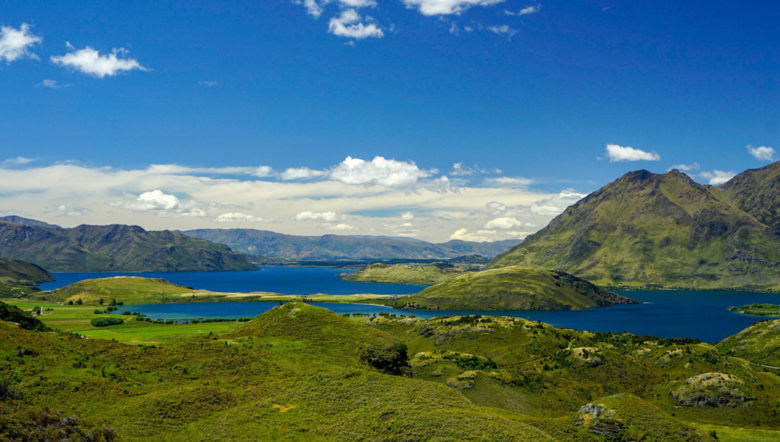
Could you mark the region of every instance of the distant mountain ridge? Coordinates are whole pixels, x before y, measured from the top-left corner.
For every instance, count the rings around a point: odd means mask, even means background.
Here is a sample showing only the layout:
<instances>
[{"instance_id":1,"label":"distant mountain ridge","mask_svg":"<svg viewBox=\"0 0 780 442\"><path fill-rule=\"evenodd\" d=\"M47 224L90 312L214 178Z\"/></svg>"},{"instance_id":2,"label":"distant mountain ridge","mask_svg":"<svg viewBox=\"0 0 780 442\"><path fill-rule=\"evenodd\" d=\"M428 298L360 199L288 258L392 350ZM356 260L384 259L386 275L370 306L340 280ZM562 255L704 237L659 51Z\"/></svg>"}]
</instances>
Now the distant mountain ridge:
<instances>
[{"instance_id":1,"label":"distant mountain ridge","mask_svg":"<svg viewBox=\"0 0 780 442\"><path fill-rule=\"evenodd\" d=\"M248 229L198 229L181 232L187 235L227 245L235 250L254 255L279 258L313 260L336 260L345 259L360 260L383 259L447 259L467 255L481 255L489 258L507 250L517 244L520 240L509 240L481 243L456 240L436 244L418 240L378 237L332 235L314 236L300 236L283 234L264 230Z\"/></svg>"},{"instance_id":2,"label":"distant mountain ridge","mask_svg":"<svg viewBox=\"0 0 780 442\"><path fill-rule=\"evenodd\" d=\"M778 191L777 179L780 162L759 169L746 171L720 187L704 186L696 183L688 176L676 170L663 174L654 174L645 170L631 172L596 191L568 208L540 231L528 237L519 245L495 258L490 264L491 268L520 264L559 269L601 285L651 286L697 288L734 288L780 290L780 235L777 231Z\"/></svg>"},{"instance_id":3,"label":"distant mountain ridge","mask_svg":"<svg viewBox=\"0 0 780 442\"><path fill-rule=\"evenodd\" d=\"M251 270L255 268L244 255L231 251L227 246L169 231L147 231L138 226L116 225L95 226L81 225L71 229L64 229L57 227L43 227L25 219L24 223L0 221L0 257L8 257L28 261L53 272L150 271L204 271Z\"/></svg>"}]
</instances>

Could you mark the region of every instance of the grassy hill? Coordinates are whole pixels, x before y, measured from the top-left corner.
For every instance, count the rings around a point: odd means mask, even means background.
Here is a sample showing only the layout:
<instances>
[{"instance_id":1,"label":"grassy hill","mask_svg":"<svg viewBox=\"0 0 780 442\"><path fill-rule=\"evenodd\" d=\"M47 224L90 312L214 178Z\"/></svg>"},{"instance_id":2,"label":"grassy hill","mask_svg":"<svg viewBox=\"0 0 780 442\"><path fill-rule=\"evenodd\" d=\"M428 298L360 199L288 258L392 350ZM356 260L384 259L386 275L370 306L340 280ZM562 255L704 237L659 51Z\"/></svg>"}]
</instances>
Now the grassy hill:
<instances>
[{"instance_id":1,"label":"grassy hill","mask_svg":"<svg viewBox=\"0 0 780 442\"><path fill-rule=\"evenodd\" d=\"M362 282L376 282L406 284L433 285L447 281L463 273L463 269L452 266L422 265L411 265L403 264L389 265L378 263L365 267L354 273L346 273L341 276L343 280Z\"/></svg>"},{"instance_id":2,"label":"grassy hill","mask_svg":"<svg viewBox=\"0 0 780 442\"><path fill-rule=\"evenodd\" d=\"M615 304L633 303L634 301L604 290L586 281L560 271L546 270L524 266L510 266L502 268L465 273L455 278L428 288L416 294L386 301L395 307L407 309L478 310L559 310L582 309Z\"/></svg>"},{"instance_id":3,"label":"grassy hill","mask_svg":"<svg viewBox=\"0 0 780 442\"><path fill-rule=\"evenodd\" d=\"M721 341L718 346L721 350L729 354L739 356L757 363L780 367L780 319L761 321L742 331Z\"/></svg>"},{"instance_id":4,"label":"grassy hill","mask_svg":"<svg viewBox=\"0 0 780 442\"><path fill-rule=\"evenodd\" d=\"M0 258L0 297L17 297L26 295L37 290L36 286L40 283L54 280L52 276L44 269L34 264L10 258Z\"/></svg>"},{"instance_id":5,"label":"grassy hill","mask_svg":"<svg viewBox=\"0 0 780 442\"><path fill-rule=\"evenodd\" d=\"M533 265L560 269L599 284L609 286L708 288L735 288L753 290L780 290L780 236L774 230L731 202L721 190L697 184L686 175L676 170L663 174L655 174L642 170L629 173L591 194L568 208L545 228L527 238L519 245L494 259L489 266L494 268L517 264ZM733 185L725 188L732 192L739 186ZM776 170L779 162L769 167Z\"/></svg>"},{"instance_id":6,"label":"grassy hill","mask_svg":"<svg viewBox=\"0 0 780 442\"><path fill-rule=\"evenodd\" d=\"M64 272L111 271L195 271L250 270L255 268L243 255L233 252L226 246L168 231L149 232L137 226L117 225L95 226L82 225L71 229L52 228L35 225L0 221L0 255L32 262L50 271Z\"/></svg>"},{"instance_id":7,"label":"grassy hill","mask_svg":"<svg viewBox=\"0 0 780 442\"><path fill-rule=\"evenodd\" d=\"M378 317L354 320L305 304L289 302L223 334L210 334L169 340L157 345L128 345L101 339L82 339L70 333L35 332L21 329L14 323L0 321L0 428L7 439L105 439L218 440L259 439L300 440L551 440L574 441L623 440L712 440L733 434L744 440L775 440L780 434L776 417L780 378L774 371L758 367L715 346L684 339L663 339L619 333L594 333L563 329L519 318L480 316L457 316L433 319ZM111 328L137 334L140 326L127 321ZM191 326L167 325L174 332Z\"/></svg>"},{"instance_id":8,"label":"grassy hill","mask_svg":"<svg viewBox=\"0 0 780 442\"><path fill-rule=\"evenodd\" d=\"M338 235L306 236L287 235L268 231L252 229L201 229L182 232L188 235L227 245L235 250L257 256L303 260L372 260L395 259L444 259L474 254L491 257L507 250L517 244L520 240L511 240L492 242L473 242L454 240L438 244L406 238L394 238Z\"/></svg>"},{"instance_id":9,"label":"grassy hill","mask_svg":"<svg viewBox=\"0 0 780 442\"><path fill-rule=\"evenodd\" d=\"M46 301L67 303L80 301L84 304L101 304L101 299L106 306L112 301L121 302L125 304L157 303L176 300L182 298L182 295L194 293L194 289L177 285L160 278L149 278L125 276L83 280L49 292L43 292L31 296L35 299Z\"/></svg>"}]
</instances>

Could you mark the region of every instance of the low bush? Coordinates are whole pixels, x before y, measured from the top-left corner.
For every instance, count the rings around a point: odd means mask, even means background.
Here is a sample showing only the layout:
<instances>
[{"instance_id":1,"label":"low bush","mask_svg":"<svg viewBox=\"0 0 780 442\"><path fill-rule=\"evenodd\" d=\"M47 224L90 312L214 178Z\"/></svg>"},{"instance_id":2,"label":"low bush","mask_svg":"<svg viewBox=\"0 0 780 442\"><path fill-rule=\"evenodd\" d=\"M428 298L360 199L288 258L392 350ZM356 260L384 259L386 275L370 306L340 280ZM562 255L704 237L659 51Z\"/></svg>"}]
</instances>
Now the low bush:
<instances>
[{"instance_id":1,"label":"low bush","mask_svg":"<svg viewBox=\"0 0 780 442\"><path fill-rule=\"evenodd\" d=\"M121 318L106 317L104 318L96 318L91 320L91 325L95 327L101 327L117 325L121 324L125 321Z\"/></svg>"}]
</instances>

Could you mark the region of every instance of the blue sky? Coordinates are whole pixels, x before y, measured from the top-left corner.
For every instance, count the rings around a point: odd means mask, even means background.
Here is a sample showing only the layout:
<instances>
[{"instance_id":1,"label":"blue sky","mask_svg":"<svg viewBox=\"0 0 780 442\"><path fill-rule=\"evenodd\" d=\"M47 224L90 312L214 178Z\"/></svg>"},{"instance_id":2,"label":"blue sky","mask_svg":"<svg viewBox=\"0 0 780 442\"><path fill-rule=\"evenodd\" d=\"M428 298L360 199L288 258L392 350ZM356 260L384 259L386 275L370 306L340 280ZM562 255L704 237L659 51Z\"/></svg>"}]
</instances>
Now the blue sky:
<instances>
[{"instance_id":1,"label":"blue sky","mask_svg":"<svg viewBox=\"0 0 780 442\"><path fill-rule=\"evenodd\" d=\"M568 194L586 194L630 170L646 168L659 173L682 163L699 183L722 182L731 173L768 164L780 142L780 37L778 33L780 6L773 2L677 2L615 1L541 2L485 0L286 0L203 2L68 2L0 1L0 25L39 40L4 58L0 43L0 131L0 198L4 212L24 213L69 225L85 222L134 222L151 228L210 227L221 214L242 214L231 225L302 233L323 232L399 234L443 241L465 228L473 240L527 235L549 219L527 211L536 202ZM20 170L52 177L52 167L69 177L133 174L144 177L131 185L108 181L77 208L78 196L61 194L57 183L8 186ZM274 187L273 203L252 206L212 190L181 186L150 173L220 182L231 180L242 186ZM333 174L349 157L366 161L353 176ZM140 195L160 190L151 210L141 210ZM407 211L407 230L381 227ZM230 172L227 167L271 168L269 173ZM496 218L512 218L507 229L484 227ZM296 219L304 212L337 214L313 219ZM437 210L425 191L448 202ZM509 207L502 214L486 206L492 201ZM149 167L162 164L181 167L174 173ZM165 196L178 200L176 210L166 209ZM37 192L45 202L30 203L29 192ZM87 47L97 51L98 60L89 60ZM281 175L290 167L308 171ZM74 209L56 209L72 199ZM326 186L334 186L326 196L317 192ZM372 162L378 155L395 163ZM115 51L117 60L102 59ZM397 180L381 178L394 172Z\"/></svg>"}]
</instances>

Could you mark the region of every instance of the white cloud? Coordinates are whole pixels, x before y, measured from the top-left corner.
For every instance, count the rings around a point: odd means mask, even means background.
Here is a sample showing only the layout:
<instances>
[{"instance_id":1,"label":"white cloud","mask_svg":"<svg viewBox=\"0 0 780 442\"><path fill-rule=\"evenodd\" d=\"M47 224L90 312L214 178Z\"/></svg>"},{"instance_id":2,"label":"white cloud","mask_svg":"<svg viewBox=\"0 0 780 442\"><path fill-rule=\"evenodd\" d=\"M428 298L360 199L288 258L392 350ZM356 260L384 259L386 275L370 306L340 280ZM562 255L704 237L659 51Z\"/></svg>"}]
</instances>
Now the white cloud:
<instances>
[{"instance_id":1,"label":"white cloud","mask_svg":"<svg viewBox=\"0 0 780 442\"><path fill-rule=\"evenodd\" d=\"M214 87L218 85L218 82L215 80L202 80L204 81L199 81L198 84L205 87L210 87L208 88Z\"/></svg>"},{"instance_id":2,"label":"white cloud","mask_svg":"<svg viewBox=\"0 0 780 442\"><path fill-rule=\"evenodd\" d=\"M401 214L401 219L406 221L414 219L414 215L412 212L408 212L408 211Z\"/></svg>"},{"instance_id":3,"label":"white cloud","mask_svg":"<svg viewBox=\"0 0 780 442\"><path fill-rule=\"evenodd\" d=\"M622 146L615 144L607 144L605 149L608 157L611 162L632 161L657 161L661 159L657 153L653 152L649 152L628 146Z\"/></svg>"},{"instance_id":4,"label":"white cloud","mask_svg":"<svg viewBox=\"0 0 780 442\"><path fill-rule=\"evenodd\" d=\"M499 25L497 26L490 26L486 28L489 31L498 35L505 36L510 39L519 31L507 25Z\"/></svg>"},{"instance_id":5,"label":"white cloud","mask_svg":"<svg viewBox=\"0 0 780 442\"><path fill-rule=\"evenodd\" d=\"M668 171L675 169L680 170L686 172L697 170L701 167L700 166L697 162L695 162L691 164L676 164L669 167Z\"/></svg>"},{"instance_id":6,"label":"white cloud","mask_svg":"<svg viewBox=\"0 0 780 442\"><path fill-rule=\"evenodd\" d=\"M249 175L257 177L270 177L274 172L272 168L268 166L248 167L243 166L235 167L190 167L173 164L151 164L147 170L151 173L180 174L187 174L198 173L218 175Z\"/></svg>"},{"instance_id":7,"label":"white cloud","mask_svg":"<svg viewBox=\"0 0 780 442\"><path fill-rule=\"evenodd\" d=\"M337 36L356 39L375 38L382 38L385 32L374 23L365 23L361 21L362 17L353 9L344 9L339 16L333 17L329 20L328 32Z\"/></svg>"},{"instance_id":8,"label":"white cloud","mask_svg":"<svg viewBox=\"0 0 780 442\"><path fill-rule=\"evenodd\" d=\"M333 222L338 220L342 218L340 215L333 211L317 212L308 211L304 211L296 214L294 219L301 221L309 220L329 222Z\"/></svg>"},{"instance_id":9,"label":"white cloud","mask_svg":"<svg viewBox=\"0 0 780 442\"><path fill-rule=\"evenodd\" d=\"M533 225L528 223L523 222L514 217L507 216L493 219L486 223L484 227L486 229L493 230L495 229L506 230L519 227L533 227Z\"/></svg>"},{"instance_id":10,"label":"white cloud","mask_svg":"<svg viewBox=\"0 0 780 442\"><path fill-rule=\"evenodd\" d=\"M522 16L534 14L540 11L542 7L541 3L540 4L532 5L525 7L518 11L514 12L509 10L505 10L505 14L511 16Z\"/></svg>"},{"instance_id":11,"label":"white cloud","mask_svg":"<svg viewBox=\"0 0 780 442\"><path fill-rule=\"evenodd\" d=\"M213 221L220 223L245 222L261 222L265 220L261 217L255 217L255 216L239 212L231 212L227 213L224 213L217 216Z\"/></svg>"},{"instance_id":12,"label":"white cloud","mask_svg":"<svg viewBox=\"0 0 780 442\"><path fill-rule=\"evenodd\" d=\"M755 147L751 145L747 145L746 148L751 156L761 161L772 161L775 153L775 151L772 147L766 146L761 146Z\"/></svg>"},{"instance_id":13,"label":"white cloud","mask_svg":"<svg viewBox=\"0 0 780 442\"><path fill-rule=\"evenodd\" d=\"M348 156L345 160L333 169L330 174L331 178L344 183L357 185L370 184L377 184L389 187L401 187L410 185L430 175L429 171L422 170L412 162L404 162L377 156L370 161Z\"/></svg>"},{"instance_id":14,"label":"white cloud","mask_svg":"<svg viewBox=\"0 0 780 442\"><path fill-rule=\"evenodd\" d=\"M498 169L490 169L482 168L478 166L464 166L463 163L458 162L453 164L452 169L448 174L455 176L471 176L479 174L488 174L495 173L500 174L502 170Z\"/></svg>"},{"instance_id":15,"label":"white cloud","mask_svg":"<svg viewBox=\"0 0 780 442\"><path fill-rule=\"evenodd\" d=\"M303 4L308 14L316 18L319 18L323 12L322 6L315 0L303 0Z\"/></svg>"},{"instance_id":16,"label":"white cloud","mask_svg":"<svg viewBox=\"0 0 780 442\"><path fill-rule=\"evenodd\" d=\"M289 168L281 173L281 178L284 180L290 180L309 179L318 177L322 176L326 174L326 172L319 170L310 169L305 167L299 168Z\"/></svg>"},{"instance_id":17,"label":"white cloud","mask_svg":"<svg viewBox=\"0 0 780 442\"><path fill-rule=\"evenodd\" d=\"M498 177L496 178L488 178L483 181L483 185L491 186L515 188L520 187L526 187L534 182L530 179L519 177Z\"/></svg>"},{"instance_id":18,"label":"white cloud","mask_svg":"<svg viewBox=\"0 0 780 442\"><path fill-rule=\"evenodd\" d=\"M10 63L24 57L36 59L39 58L28 50L42 41L41 37L35 35L30 32L30 25L23 23L19 29L5 26L0 26L0 61Z\"/></svg>"},{"instance_id":19,"label":"white cloud","mask_svg":"<svg viewBox=\"0 0 780 442\"><path fill-rule=\"evenodd\" d=\"M34 159L26 157L20 156L16 156L18 157L6 159L0 162L0 167L9 167L20 166L28 164L34 161Z\"/></svg>"},{"instance_id":20,"label":"white cloud","mask_svg":"<svg viewBox=\"0 0 780 442\"><path fill-rule=\"evenodd\" d=\"M571 189L564 189L559 194L536 201L530 208L531 213L539 215L547 215L552 216L557 215L564 211L569 206L575 203L586 196L586 194L579 193Z\"/></svg>"},{"instance_id":21,"label":"white cloud","mask_svg":"<svg viewBox=\"0 0 780 442\"><path fill-rule=\"evenodd\" d=\"M344 231L356 230L357 228L356 227L346 223L339 223L337 224L326 224L325 227L331 230Z\"/></svg>"},{"instance_id":22,"label":"white cloud","mask_svg":"<svg viewBox=\"0 0 780 442\"><path fill-rule=\"evenodd\" d=\"M110 54L102 55L96 50L88 46L82 49L78 50L68 43L67 46L70 51L66 54L61 56L53 56L50 58L53 63L60 66L73 68L83 73L99 78L114 76L122 72L137 70L148 70L136 60L131 58L124 58L129 52L123 48L113 49Z\"/></svg>"},{"instance_id":23,"label":"white cloud","mask_svg":"<svg viewBox=\"0 0 780 442\"><path fill-rule=\"evenodd\" d=\"M369 185L355 185L332 178L329 174L313 181L284 181L275 173L266 179L256 177L257 167L227 167L205 168L169 164L130 169L116 169L108 166L90 167L74 162L40 165L40 161L18 167L0 160L0 208L70 228L78 223L101 224L122 223L140 225L147 229L191 229L213 227L218 216L227 213L239 213L264 219L264 228L289 234L320 235L329 228L324 224L348 223L358 231L373 235L411 235L430 241L446 241L452 232L462 228L491 240L519 237L514 231L533 230L522 227L510 230L495 229L495 233L485 232L484 225L496 217L513 217L536 226L544 226L553 216L538 208L549 198L558 196L530 190L526 187L488 186L481 182L478 186L463 183L458 188L447 187L441 176L401 180L389 177L390 173L376 174L358 181ZM86 212L75 219L56 209L60 205ZM432 173L414 168L414 162L398 162L405 167L413 166L405 174L423 175ZM390 187L377 184L386 179L393 183L414 181L411 185ZM416 215L413 221L402 219L402 207ZM296 215L305 212L318 215L300 215L310 220L295 222ZM425 217L415 213L412 207L426 207ZM139 199L140 195L155 190L161 193ZM264 218L273 213L274 219ZM410 221L414 226L403 226Z\"/></svg>"},{"instance_id":24,"label":"white cloud","mask_svg":"<svg viewBox=\"0 0 780 442\"><path fill-rule=\"evenodd\" d=\"M113 206L123 206L131 210L138 212L153 212L160 216L193 216L198 217L205 216L205 212L201 209L192 201L182 202L179 198L172 194L168 194L156 188L155 190L143 192L133 200L114 203Z\"/></svg>"},{"instance_id":25,"label":"white cloud","mask_svg":"<svg viewBox=\"0 0 780 442\"><path fill-rule=\"evenodd\" d=\"M703 178L708 180L708 184L713 185L717 185L724 184L736 175L736 173L731 171L714 170L710 172L708 171L703 171L698 175Z\"/></svg>"},{"instance_id":26,"label":"white cloud","mask_svg":"<svg viewBox=\"0 0 780 442\"><path fill-rule=\"evenodd\" d=\"M174 195L165 193L158 189L142 193L136 199L137 204L133 208L140 211L155 210L170 210L178 207L180 203L179 199Z\"/></svg>"},{"instance_id":27,"label":"white cloud","mask_svg":"<svg viewBox=\"0 0 780 442\"><path fill-rule=\"evenodd\" d=\"M505 0L402 0L407 7L412 9L416 9L425 16L440 15L445 15L458 14L474 6L489 6L501 3Z\"/></svg>"},{"instance_id":28,"label":"white cloud","mask_svg":"<svg viewBox=\"0 0 780 442\"><path fill-rule=\"evenodd\" d=\"M62 84L55 80L49 79L45 79L40 82L37 86L52 89L57 89L71 86L68 84Z\"/></svg>"},{"instance_id":29,"label":"white cloud","mask_svg":"<svg viewBox=\"0 0 780 442\"><path fill-rule=\"evenodd\" d=\"M450 239L455 240L469 241L482 242L490 241L492 237L496 232L492 230L481 229L473 232L471 232L466 228L460 228L455 231L450 237Z\"/></svg>"},{"instance_id":30,"label":"white cloud","mask_svg":"<svg viewBox=\"0 0 780 442\"><path fill-rule=\"evenodd\" d=\"M62 204L57 207L58 212L62 215L68 217L81 216L88 212L88 210L83 208L73 207L67 206Z\"/></svg>"}]
</instances>

